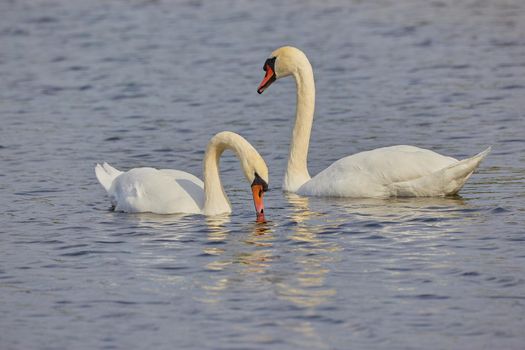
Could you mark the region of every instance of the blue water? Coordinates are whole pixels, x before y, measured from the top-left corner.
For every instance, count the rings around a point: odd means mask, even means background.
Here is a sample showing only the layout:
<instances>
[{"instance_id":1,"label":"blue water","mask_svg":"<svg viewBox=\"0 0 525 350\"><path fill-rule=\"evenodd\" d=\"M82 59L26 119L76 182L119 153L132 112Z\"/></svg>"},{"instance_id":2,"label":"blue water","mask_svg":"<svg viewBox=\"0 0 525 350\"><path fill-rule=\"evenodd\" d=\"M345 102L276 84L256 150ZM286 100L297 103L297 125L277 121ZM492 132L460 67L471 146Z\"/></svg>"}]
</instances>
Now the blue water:
<instances>
[{"instance_id":1,"label":"blue water","mask_svg":"<svg viewBox=\"0 0 525 350\"><path fill-rule=\"evenodd\" d=\"M524 349L525 342L525 3L520 0L494 1L415 0L327 1L126 1L0 1L0 349ZM304 49L313 65L317 84L317 108L309 156L309 169L313 175L345 155L386 145L411 144L463 159L492 145L494 150L464 187L459 198L370 200L307 198L283 194L280 187L285 166L295 106L295 87L291 78L277 82L260 97L255 91L263 76L262 65L271 51L287 43ZM94 163L107 161L121 170L142 166L183 169L201 177L201 162L208 139L220 130L232 130L245 136L264 156L270 168L270 189L265 198L267 223L257 225L249 190L233 154L225 154L221 163L222 178L235 213L222 217L137 215L112 212L108 198L94 176Z\"/></svg>"}]
</instances>

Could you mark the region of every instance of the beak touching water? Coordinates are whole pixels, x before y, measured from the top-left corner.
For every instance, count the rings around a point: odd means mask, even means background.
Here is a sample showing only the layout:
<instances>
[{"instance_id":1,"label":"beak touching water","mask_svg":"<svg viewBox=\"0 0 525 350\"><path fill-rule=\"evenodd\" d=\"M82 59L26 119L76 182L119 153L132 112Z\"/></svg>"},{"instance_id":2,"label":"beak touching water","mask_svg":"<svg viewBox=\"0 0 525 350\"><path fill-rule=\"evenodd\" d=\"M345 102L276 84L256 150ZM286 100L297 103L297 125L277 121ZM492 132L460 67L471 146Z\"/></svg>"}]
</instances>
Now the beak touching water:
<instances>
[{"instance_id":1,"label":"beak touching water","mask_svg":"<svg viewBox=\"0 0 525 350\"><path fill-rule=\"evenodd\" d=\"M273 83L276 79L275 68L274 69L275 62L275 58L271 58L266 61L262 69L266 72L265 76L259 86L257 90L258 93L260 94Z\"/></svg>"},{"instance_id":2,"label":"beak touching water","mask_svg":"<svg viewBox=\"0 0 525 350\"><path fill-rule=\"evenodd\" d=\"M254 184L250 187L252 188L252 192L255 208L257 215L257 221L264 220L264 204L263 200L264 192L264 188L262 184Z\"/></svg>"}]
</instances>

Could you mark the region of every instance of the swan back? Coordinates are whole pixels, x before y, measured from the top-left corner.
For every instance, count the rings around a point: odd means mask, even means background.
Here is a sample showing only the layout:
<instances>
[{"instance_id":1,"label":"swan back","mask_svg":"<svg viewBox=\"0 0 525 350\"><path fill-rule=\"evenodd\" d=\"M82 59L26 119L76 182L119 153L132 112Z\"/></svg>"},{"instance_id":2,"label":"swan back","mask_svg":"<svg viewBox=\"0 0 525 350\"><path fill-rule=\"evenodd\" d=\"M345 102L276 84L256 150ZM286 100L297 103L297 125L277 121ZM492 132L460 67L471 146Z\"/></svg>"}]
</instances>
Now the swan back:
<instances>
[{"instance_id":1,"label":"swan back","mask_svg":"<svg viewBox=\"0 0 525 350\"><path fill-rule=\"evenodd\" d=\"M183 213L201 213L204 202L203 184L201 180L190 174L177 170L160 170L152 168L134 168L119 176L113 183L108 192L116 211L131 212L150 212L160 214Z\"/></svg>"}]
</instances>

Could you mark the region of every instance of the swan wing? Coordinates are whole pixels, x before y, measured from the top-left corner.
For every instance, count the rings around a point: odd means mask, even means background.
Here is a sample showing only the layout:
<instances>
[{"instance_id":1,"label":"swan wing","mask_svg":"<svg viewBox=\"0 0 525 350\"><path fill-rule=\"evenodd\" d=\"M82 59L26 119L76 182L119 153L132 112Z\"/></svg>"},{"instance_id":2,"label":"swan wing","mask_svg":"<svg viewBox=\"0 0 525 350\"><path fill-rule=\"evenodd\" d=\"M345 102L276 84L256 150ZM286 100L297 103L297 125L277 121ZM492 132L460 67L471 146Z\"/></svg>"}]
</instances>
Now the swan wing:
<instances>
[{"instance_id":1,"label":"swan wing","mask_svg":"<svg viewBox=\"0 0 525 350\"><path fill-rule=\"evenodd\" d=\"M174 170L160 170L152 168L135 168L123 173L114 179L108 192L115 206L115 210L127 212L150 212L160 214L183 213L201 213L204 202L203 184L201 180L190 174L182 171Z\"/></svg>"},{"instance_id":2,"label":"swan wing","mask_svg":"<svg viewBox=\"0 0 525 350\"><path fill-rule=\"evenodd\" d=\"M468 163L468 173L461 172L465 181L453 176L448 176L461 167L463 163L451 157L444 156L432 151L412 146L401 145L375 149L359 153L340 159L306 183L299 189L298 194L325 196L348 197L372 197L449 195L452 188L457 192L468 178L489 150L474 157L480 161ZM461 186L445 186L444 181L457 178L457 184L461 183ZM449 177L439 177L440 170ZM458 164L458 168L453 167Z\"/></svg>"},{"instance_id":3,"label":"swan wing","mask_svg":"<svg viewBox=\"0 0 525 350\"><path fill-rule=\"evenodd\" d=\"M412 180L394 183L390 186L392 194L396 196L445 196L454 195L458 193L468 179L476 169L484 158L491 152L491 146L489 148L470 158L456 162L444 168L425 176Z\"/></svg>"}]
</instances>

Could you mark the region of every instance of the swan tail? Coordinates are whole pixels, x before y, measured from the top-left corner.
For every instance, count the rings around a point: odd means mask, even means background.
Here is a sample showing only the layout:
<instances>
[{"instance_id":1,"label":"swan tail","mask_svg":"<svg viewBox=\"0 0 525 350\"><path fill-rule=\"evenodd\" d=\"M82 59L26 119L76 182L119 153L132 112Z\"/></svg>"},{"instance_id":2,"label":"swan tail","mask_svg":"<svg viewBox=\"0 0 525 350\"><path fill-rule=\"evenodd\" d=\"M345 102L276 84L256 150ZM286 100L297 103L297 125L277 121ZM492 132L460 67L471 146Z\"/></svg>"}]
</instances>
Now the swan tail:
<instances>
[{"instance_id":1,"label":"swan tail","mask_svg":"<svg viewBox=\"0 0 525 350\"><path fill-rule=\"evenodd\" d=\"M444 169L443 168L444 176L445 191L444 196L453 195L457 194L469 178L478 167L483 160L491 151L491 147L488 147L487 149L472 157L462 160Z\"/></svg>"},{"instance_id":2,"label":"swan tail","mask_svg":"<svg viewBox=\"0 0 525 350\"><path fill-rule=\"evenodd\" d=\"M491 151L491 147L488 147L487 149L472 157L457 162L440 170L423 177L409 181L394 183L391 189L394 196L404 197L409 196L449 196L457 194L482 161Z\"/></svg>"},{"instance_id":3,"label":"swan tail","mask_svg":"<svg viewBox=\"0 0 525 350\"><path fill-rule=\"evenodd\" d=\"M103 186L106 191L109 191L110 187L115 178L119 176L122 172L111 166L105 162L102 165L98 164L96 165L95 170L96 176L101 185Z\"/></svg>"}]
</instances>

